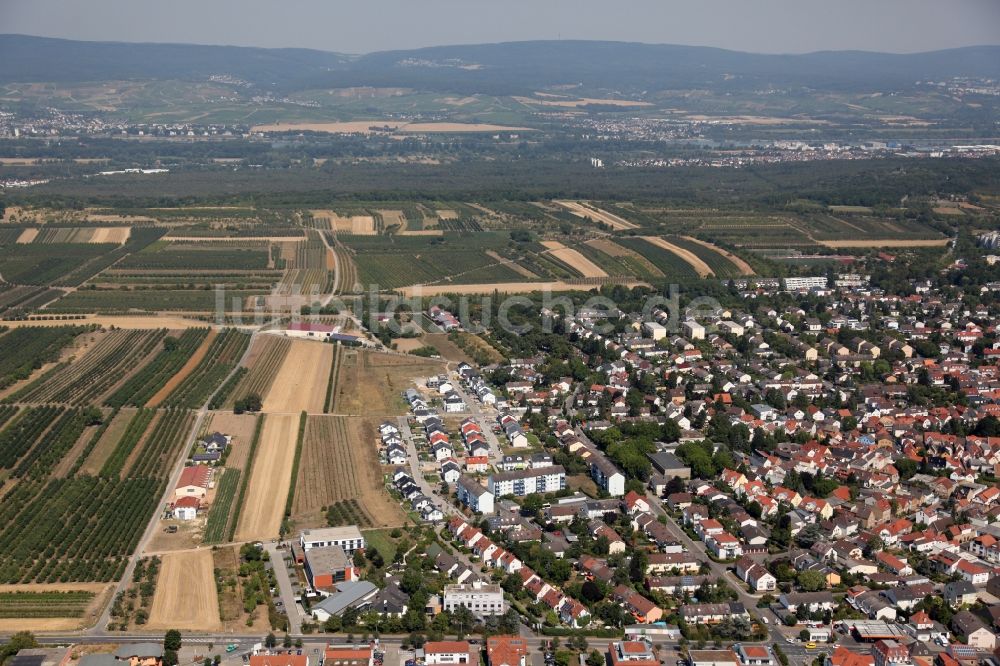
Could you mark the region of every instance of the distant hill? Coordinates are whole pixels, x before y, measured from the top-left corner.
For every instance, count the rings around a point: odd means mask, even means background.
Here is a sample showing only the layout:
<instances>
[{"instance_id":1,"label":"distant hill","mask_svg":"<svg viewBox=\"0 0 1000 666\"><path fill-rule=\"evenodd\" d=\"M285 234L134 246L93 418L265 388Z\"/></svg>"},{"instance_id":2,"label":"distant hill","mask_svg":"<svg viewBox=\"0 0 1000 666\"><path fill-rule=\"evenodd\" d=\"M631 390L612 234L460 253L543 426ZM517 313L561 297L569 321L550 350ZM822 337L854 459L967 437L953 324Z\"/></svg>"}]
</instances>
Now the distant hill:
<instances>
[{"instance_id":1,"label":"distant hill","mask_svg":"<svg viewBox=\"0 0 1000 666\"><path fill-rule=\"evenodd\" d=\"M15 35L0 35L0 83L36 81L62 82L125 79L201 79L214 74L225 74L278 90L361 85L402 87L463 93L522 94L550 86L579 84L586 89L611 89L629 93L676 88L702 87L719 90L755 90L764 87L800 87L835 90L895 90L909 87L919 80L939 80L957 76L1000 78L1000 46L981 46L914 54L891 54L851 51L785 55L748 54L718 48L593 41L543 41L433 47L421 49L379 52L358 57L306 49L268 49L244 47L74 41Z\"/></svg>"}]
</instances>

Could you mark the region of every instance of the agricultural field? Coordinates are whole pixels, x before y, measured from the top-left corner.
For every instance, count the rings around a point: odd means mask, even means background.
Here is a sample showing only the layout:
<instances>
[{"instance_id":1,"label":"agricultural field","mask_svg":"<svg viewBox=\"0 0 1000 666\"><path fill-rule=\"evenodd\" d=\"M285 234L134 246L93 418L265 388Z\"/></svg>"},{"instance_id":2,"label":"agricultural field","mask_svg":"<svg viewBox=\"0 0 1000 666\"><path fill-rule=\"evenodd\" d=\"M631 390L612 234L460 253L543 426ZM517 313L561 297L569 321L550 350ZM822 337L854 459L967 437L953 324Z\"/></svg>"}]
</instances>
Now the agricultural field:
<instances>
[{"instance_id":1,"label":"agricultural field","mask_svg":"<svg viewBox=\"0 0 1000 666\"><path fill-rule=\"evenodd\" d=\"M224 543L229 532L233 516L233 509L241 478L241 470L228 468L223 470L221 477L216 481L216 492L214 500L210 507L203 536L203 542L210 544Z\"/></svg>"},{"instance_id":2,"label":"agricultural field","mask_svg":"<svg viewBox=\"0 0 1000 666\"><path fill-rule=\"evenodd\" d=\"M131 226L106 227L62 227L47 225L41 228L26 228L16 241L20 244L33 243L73 243L114 244L121 245L128 241L131 234Z\"/></svg>"},{"instance_id":3,"label":"agricultural field","mask_svg":"<svg viewBox=\"0 0 1000 666\"><path fill-rule=\"evenodd\" d=\"M501 282L521 279L521 274L486 254L488 250L498 251L510 245L507 235L484 232L475 234L451 233L433 237L413 236L366 237L340 236L340 240L350 249L358 274L357 281L364 285L377 285L382 289L391 289L414 284L446 281L458 283Z\"/></svg>"},{"instance_id":4,"label":"agricultural field","mask_svg":"<svg viewBox=\"0 0 1000 666\"><path fill-rule=\"evenodd\" d=\"M241 497L239 518L235 533L235 540L240 541L271 539L278 536L284 511L284 499L288 494L299 425L299 414L267 414L264 419L259 441L253 460L244 497Z\"/></svg>"},{"instance_id":5,"label":"agricultural field","mask_svg":"<svg viewBox=\"0 0 1000 666\"><path fill-rule=\"evenodd\" d=\"M567 247L558 241L542 241L542 245L547 249L549 254L565 264L584 278L598 278L607 277L608 275L600 266L591 261L575 249Z\"/></svg>"},{"instance_id":6,"label":"agricultural field","mask_svg":"<svg viewBox=\"0 0 1000 666\"><path fill-rule=\"evenodd\" d=\"M643 279L663 278L663 274L653 263L638 253L615 243L608 239L595 239L575 246L579 252L598 265L609 275L619 277L635 277Z\"/></svg>"},{"instance_id":7,"label":"agricultural field","mask_svg":"<svg viewBox=\"0 0 1000 666\"><path fill-rule=\"evenodd\" d=\"M601 224L614 231L620 231L634 229L638 226L617 214L604 210L588 202L562 201L555 201L554 203L564 208L576 216L585 219L589 219Z\"/></svg>"},{"instance_id":8,"label":"agricultural field","mask_svg":"<svg viewBox=\"0 0 1000 666\"><path fill-rule=\"evenodd\" d=\"M23 327L7 330L0 326L0 389L8 387L20 380L26 379L45 364L59 360L61 351L88 328L80 326L57 326L55 327Z\"/></svg>"},{"instance_id":9,"label":"agricultural field","mask_svg":"<svg viewBox=\"0 0 1000 666\"><path fill-rule=\"evenodd\" d=\"M218 242L195 243L158 241L148 246L141 251L131 255L118 264L120 268L131 269L154 269L158 270L207 269L215 270L230 269L246 270L251 269L267 269L269 261L269 255L266 244L254 241L234 241L221 248Z\"/></svg>"},{"instance_id":10,"label":"agricultural field","mask_svg":"<svg viewBox=\"0 0 1000 666\"><path fill-rule=\"evenodd\" d=\"M327 524L326 514L335 506L340 507L338 513L347 513L341 518L363 526L389 527L403 525L405 517L398 504L387 493L381 468L378 462L376 445L377 439L376 420L370 418L311 415L307 420L292 512L292 518L297 528L322 526Z\"/></svg>"},{"instance_id":11,"label":"agricultural field","mask_svg":"<svg viewBox=\"0 0 1000 666\"><path fill-rule=\"evenodd\" d=\"M221 630L218 601L214 582L213 559L211 550L205 550L164 554L147 626L153 630L178 629L200 631Z\"/></svg>"},{"instance_id":12,"label":"agricultural field","mask_svg":"<svg viewBox=\"0 0 1000 666\"><path fill-rule=\"evenodd\" d=\"M185 374L186 366L160 390L166 394L159 403L155 394L148 403L152 406L160 404L169 407L184 407L192 409L202 406L240 361L250 342L250 334L231 328L225 329L213 338L200 360L197 351L188 362L198 359L197 364Z\"/></svg>"},{"instance_id":13,"label":"agricultural field","mask_svg":"<svg viewBox=\"0 0 1000 666\"><path fill-rule=\"evenodd\" d=\"M268 392L263 396L263 411L268 414L277 413L297 413L304 411L311 413L323 413L324 401L334 354L334 345L316 341L300 340L292 340L280 363L280 367L272 380Z\"/></svg>"},{"instance_id":14,"label":"agricultural field","mask_svg":"<svg viewBox=\"0 0 1000 666\"><path fill-rule=\"evenodd\" d=\"M253 394L263 397L267 395L283 363L285 357L292 346L292 342L287 338L275 335L259 335L255 339L246 361L247 372L243 374L241 378L223 403L227 408L231 408L235 402Z\"/></svg>"},{"instance_id":15,"label":"agricultural field","mask_svg":"<svg viewBox=\"0 0 1000 666\"><path fill-rule=\"evenodd\" d=\"M105 404L114 407L118 407L126 405L143 406L170 381L173 376L185 365L209 334L209 328L192 328L184 331L179 337L167 336L163 341L162 348L152 360L130 378L118 389L106 399Z\"/></svg>"},{"instance_id":16,"label":"agricultural field","mask_svg":"<svg viewBox=\"0 0 1000 666\"><path fill-rule=\"evenodd\" d=\"M86 626L106 601L110 587L106 584L82 583L58 584L0 585L0 631L13 632L24 630L41 631L75 630Z\"/></svg>"},{"instance_id":17,"label":"agricultural field","mask_svg":"<svg viewBox=\"0 0 1000 666\"><path fill-rule=\"evenodd\" d=\"M656 267L665 277L675 279L689 279L697 277L697 273L691 264L677 254L659 244L650 242L643 238L635 237L616 238L616 243L639 254Z\"/></svg>"},{"instance_id":18,"label":"agricultural field","mask_svg":"<svg viewBox=\"0 0 1000 666\"><path fill-rule=\"evenodd\" d=\"M116 330L108 333L79 359L57 365L8 398L11 402L52 402L78 405L101 401L107 393L134 369L147 360L159 348L166 333L165 329L148 331L140 330Z\"/></svg>"},{"instance_id":19,"label":"agricultural field","mask_svg":"<svg viewBox=\"0 0 1000 666\"><path fill-rule=\"evenodd\" d=\"M344 349L340 355L338 371L334 386L334 392L331 413L345 415L403 415L407 411L400 394L407 388L411 388L415 378L438 374L444 370L444 362L428 359L387 354L364 350Z\"/></svg>"}]
</instances>

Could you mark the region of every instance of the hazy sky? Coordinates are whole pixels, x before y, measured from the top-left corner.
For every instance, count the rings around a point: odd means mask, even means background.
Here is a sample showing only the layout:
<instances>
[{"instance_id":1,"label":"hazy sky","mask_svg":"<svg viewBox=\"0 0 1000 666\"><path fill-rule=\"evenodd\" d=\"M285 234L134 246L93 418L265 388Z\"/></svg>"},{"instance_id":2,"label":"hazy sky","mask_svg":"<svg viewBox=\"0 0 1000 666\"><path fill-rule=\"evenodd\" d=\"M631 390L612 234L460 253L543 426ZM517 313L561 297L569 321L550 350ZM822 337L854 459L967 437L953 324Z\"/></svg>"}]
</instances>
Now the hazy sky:
<instances>
[{"instance_id":1,"label":"hazy sky","mask_svg":"<svg viewBox=\"0 0 1000 666\"><path fill-rule=\"evenodd\" d=\"M95 40L176 42L277 47L304 47L350 53L435 45L542 39L596 39L717 46L737 50L772 53L852 49L911 52L978 44L1000 44L1000 0L280 0L0 0L0 32Z\"/></svg>"}]
</instances>

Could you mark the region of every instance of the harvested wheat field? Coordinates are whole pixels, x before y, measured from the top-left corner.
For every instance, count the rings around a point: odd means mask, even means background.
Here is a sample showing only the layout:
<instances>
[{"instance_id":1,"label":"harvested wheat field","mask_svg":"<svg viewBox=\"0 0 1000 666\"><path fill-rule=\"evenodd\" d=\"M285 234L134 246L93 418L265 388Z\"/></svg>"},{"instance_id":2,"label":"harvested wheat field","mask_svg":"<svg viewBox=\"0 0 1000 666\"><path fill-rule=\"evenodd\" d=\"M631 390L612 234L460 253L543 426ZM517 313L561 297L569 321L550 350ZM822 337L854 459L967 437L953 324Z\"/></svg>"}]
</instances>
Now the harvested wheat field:
<instances>
[{"instance_id":1,"label":"harvested wheat field","mask_svg":"<svg viewBox=\"0 0 1000 666\"><path fill-rule=\"evenodd\" d=\"M568 108L573 108L590 105L611 106L624 108L647 107L653 104L648 102L630 100L595 98L582 98L574 99L540 93L535 93L548 99L539 99L527 97L513 97L518 101L525 104Z\"/></svg>"},{"instance_id":2,"label":"harvested wheat field","mask_svg":"<svg viewBox=\"0 0 1000 666\"><path fill-rule=\"evenodd\" d=\"M218 598L215 585L211 549L164 554L147 625L148 629L176 629L202 631L211 631L220 629Z\"/></svg>"},{"instance_id":3,"label":"harvested wheat field","mask_svg":"<svg viewBox=\"0 0 1000 666\"><path fill-rule=\"evenodd\" d=\"M322 509L338 502L349 502L352 519L361 527L390 527L403 525L405 517L398 503L392 500L385 488L382 469L378 462L376 420L362 417L309 416L307 422L292 514L298 527L325 526L326 520Z\"/></svg>"},{"instance_id":4,"label":"harvested wheat field","mask_svg":"<svg viewBox=\"0 0 1000 666\"><path fill-rule=\"evenodd\" d=\"M624 230L637 228L638 226L619 216L595 207L587 202L580 202L560 200L552 202L565 208L575 215L582 218L588 217L593 220L606 224L614 230Z\"/></svg>"},{"instance_id":5,"label":"harvested wheat field","mask_svg":"<svg viewBox=\"0 0 1000 666\"><path fill-rule=\"evenodd\" d=\"M17 240L17 244L28 244L33 242L39 234L39 228L27 228L22 231Z\"/></svg>"},{"instance_id":6,"label":"harvested wheat field","mask_svg":"<svg viewBox=\"0 0 1000 666\"><path fill-rule=\"evenodd\" d=\"M130 238L131 232L131 227L100 227L94 229L92 234L88 241L90 243L106 243L123 244Z\"/></svg>"},{"instance_id":7,"label":"harvested wheat field","mask_svg":"<svg viewBox=\"0 0 1000 666\"><path fill-rule=\"evenodd\" d=\"M666 250L676 255L691 266L697 273L701 277L707 277L715 275L713 270L700 258L689 250L682 248L660 237L642 236L643 239L651 244Z\"/></svg>"},{"instance_id":8,"label":"harvested wheat field","mask_svg":"<svg viewBox=\"0 0 1000 666\"><path fill-rule=\"evenodd\" d=\"M723 256L732 263L739 269L741 275L748 276L756 275L753 268L743 259L728 251L711 243L689 236L683 236L684 239L691 241L710 249Z\"/></svg>"},{"instance_id":9,"label":"harvested wheat field","mask_svg":"<svg viewBox=\"0 0 1000 666\"><path fill-rule=\"evenodd\" d=\"M404 390L413 387L415 379L441 373L446 368L443 362L424 358L349 349L341 351L334 390L332 413L347 415L385 416L406 414L407 409L401 395Z\"/></svg>"},{"instance_id":10,"label":"harvested wheat field","mask_svg":"<svg viewBox=\"0 0 1000 666\"><path fill-rule=\"evenodd\" d=\"M175 375L154 395L152 396L146 404L147 407L156 407L172 393L188 376L201 362L205 357L209 348L219 333L214 330L210 330L208 334L194 353Z\"/></svg>"},{"instance_id":11,"label":"harvested wheat field","mask_svg":"<svg viewBox=\"0 0 1000 666\"><path fill-rule=\"evenodd\" d=\"M606 272L593 262L574 249L568 248L558 241L542 241L542 245L549 249L549 254L566 264L581 274L584 278L599 278L608 276Z\"/></svg>"},{"instance_id":12,"label":"harvested wheat field","mask_svg":"<svg viewBox=\"0 0 1000 666\"><path fill-rule=\"evenodd\" d=\"M235 541L245 541L271 539L278 536L291 479L291 473L298 432L300 414L266 414L252 467L244 505L240 509L238 526L235 535Z\"/></svg>"},{"instance_id":13,"label":"harvested wheat field","mask_svg":"<svg viewBox=\"0 0 1000 666\"><path fill-rule=\"evenodd\" d=\"M816 241L820 244L832 248L854 248L877 247L932 247L945 246L949 240L947 237L940 239L881 239L859 240L844 240Z\"/></svg>"},{"instance_id":14,"label":"harvested wheat field","mask_svg":"<svg viewBox=\"0 0 1000 666\"><path fill-rule=\"evenodd\" d=\"M302 411L313 413L322 413L330 371L332 365L334 349L333 345L315 341L293 340L283 358L279 369L271 384L263 401L263 412L268 413L293 413L297 415Z\"/></svg>"},{"instance_id":15,"label":"harvested wheat field","mask_svg":"<svg viewBox=\"0 0 1000 666\"><path fill-rule=\"evenodd\" d=\"M405 297L422 296L432 296L450 294L462 295L491 294L495 292L503 294L520 294L545 291L557 292L562 291L585 291L596 288L599 284L589 284L585 282L576 283L561 281L531 282L516 282L421 285L412 285L399 290ZM619 285L631 288L639 286L650 287L648 283L638 280L629 280L613 279L605 283Z\"/></svg>"}]
</instances>

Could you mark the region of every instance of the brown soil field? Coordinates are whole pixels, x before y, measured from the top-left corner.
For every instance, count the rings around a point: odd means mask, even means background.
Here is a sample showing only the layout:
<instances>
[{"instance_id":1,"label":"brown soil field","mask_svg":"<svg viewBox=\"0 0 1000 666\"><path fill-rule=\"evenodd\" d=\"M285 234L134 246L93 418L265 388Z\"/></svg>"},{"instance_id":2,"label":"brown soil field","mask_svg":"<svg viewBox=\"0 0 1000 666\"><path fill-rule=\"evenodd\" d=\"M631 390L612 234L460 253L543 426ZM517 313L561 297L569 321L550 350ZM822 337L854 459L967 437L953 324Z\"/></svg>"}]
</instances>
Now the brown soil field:
<instances>
[{"instance_id":1,"label":"brown soil field","mask_svg":"<svg viewBox=\"0 0 1000 666\"><path fill-rule=\"evenodd\" d=\"M397 121L370 120L366 121L332 122L303 122L277 123L253 126L252 132L273 132L306 131L349 134L372 134L371 127L390 127L393 131L406 133L435 132L457 133L466 132L527 131L534 131L529 128L488 124L439 122L433 123L408 123Z\"/></svg>"},{"instance_id":2,"label":"brown soil field","mask_svg":"<svg viewBox=\"0 0 1000 666\"><path fill-rule=\"evenodd\" d=\"M546 290L554 292L559 291L574 291L591 289L596 286L583 283L577 284L561 281L549 281L545 282L514 282L471 284L433 285L415 285L399 289L404 296L411 297L418 293L423 296L432 296L446 294L491 294L495 292L511 294L520 294ZM612 284L619 284L630 288L638 286L650 286L646 283L638 280L614 280Z\"/></svg>"},{"instance_id":3,"label":"brown soil field","mask_svg":"<svg viewBox=\"0 0 1000 666\"><path fill-rule=\"evenodd\" d=\"M99 473L105 462L113 451L117 443L124 433L130 421L138 410L131 407L122 407L109 427L103 434L95 447L81 467L79 473L95 476Z\"/></svg>"},{"instance_id":4,"label":"brown soil field","mask_svg":"<svg viewBox=\"0 0 1000 666\"><path fill-rule=\"evenodd\" d=\"M292 515L298 528L326 525L322 508L338 501L355 499L359 502L363 515L362 522L375 527L390 527L404 525L405 516L400 507L388 494L384 485L383 472L377 457L377 420L368 418L325 416L309 416L307 423Z\"/></svg>"},{"instance_id":5,"label":"brown soil field","mask_svg":"<svg viewBox=\"0 0 1000 666\"><path fill-rule=\"evenodd\" d=\"M714 273L706 263L696 255L690 251L669 242L662 238L658 237L644 236L643 239L651 244L659 247L675 254L691 266L697 273L701 277L706 277L713 276Z\"/></svg>"},{"instance_id":6,"label":"brown soil field","mask_svg":"<svg viewBox=\"0 0 1000 666\"><path fill-rule=\"evenodd\" d=\"M436 212L437 217L441 220L454 220L459 218L458 214L455 210L449 209L437 209Z\"/></svg>"},{"instance_id":7,"label":"brown soil field","mask_svg":"<svg viewBox=\"0 0 1000 666\"><path fill-rule=\"evenodd\" d=\"M271 539L278 536L286 499L291 481L291 473L298 432L299 414L266 414L252 469L245 502L240 512L238 525L235 535L235 541L242 541Z\"/></svg>"},{"instance_id":8,"label":"brown soil field","mask_svg":"<svg viewBox=\"0 0 1000 666\"><path fill-rule=\"evenodd\" d=\"M221 629L217 596L214 579L212 552L208 549L196 551L169 553L162 556L162 563L146 629L182 629L200 631L211 631Z\"/></svg>"},{"instance_id":9,"label":"brown soil field","mask_svg":"<svg viewBox=\"0 0 1000 666\"><path fill-rule=\"evenodd\" d=\"M205 357L210 346L217 336L217 331L211 329L208 334L195 352L181 368L157 393L152 396L146 404L147 407L156 407L169 396L172 391L182 382L183 382Z\"/></svg>"},{"instance_id":10,"label":"brown soil field","mask_svg":"<svg viewBox=\"0 0 1000 666\"><path fill-rule=\"evenodd\" d=\"M302 411L322 414L330 370L333 360L333 345L316 341L292 340L289 348L282 361L280 368L263 400L263 412L268 413L293 413L297 415Z\"/></svg>"},{"instance_id":11,"label":"brown soil field","mask_svg":"<svg viewBox=\"0 0 1000 666\"><path fill-rule=\"evenodd\" d=\"M423 347L426 344L422 336L417 338L400 338L393 340L393 346L397 351L404 352L409 352Z\"/></svg>"},{"instance_id":12,"label":"brown soil field","mask_svg":"<svg viewBox=\"0 0 1000 666\"><path fill-rule=\"evenodd\" d=\"M419 357L382 353L364 350L345 350L341 353L335 386L332 413L344 415L402 415L406 413L406 406L401 395L403 390L413 387L413 379L441 373L445 367L443 362Z\"/></svg>"},{"instance_id":13,"label":"brown soil field","mask_svg":"<svg viewBox=\"0 0 1000 666\"><path fill-rule=\"evenodd\" d=\"M37 228L27 228L22 231L17 240L17 244L28 244L33 242L39 234L40 230Z\"/></svg>"},{"instance_id":14,"label":"brown soil field","mask_svg":"<svg viewBox=\"0 0 1000 666\"><path fill-rule=\"evenodd\" d=\"M741 275L750 276L755 275L753 268L744 260L730 252L722 248L708 242L689 236L683 236L684 239L691 241L710 249L722 255L737 267L740 271Z\"/></svg>"},{"instance_id":15,"label":"brown soil field","mask_svg":"<svg viewBox=\"0 0 1000 666\"><path fill-rule=\"evenodd\" d=\"M964 215L964 211L957 207L935 207L931 210L936 213L939 214L957 216Z\"/></svg>"},{"instance_id":16,"label":"brown soil field","mask_svg":"<svg viewBox=\"0 0 1000 666\"><path fill-rule=\"evenodd\" d=\"M876 247L931 247L944 246L949 242L947 238L940 239L880 239L858 240L832 240L816 241L820 244L832 248L853 248Z\"/></svg>"},{"instance_id":17,"label":"brown soil field","mask_svg":"<svg viewBox=\"0 0 1000 666\"><path fill-rule=\"evenodd\" d=\"M487 250L485 253L490 257L494 259L499 263L508 267L524 277L530 279L535 279L539 278L536 274L528 269L512 260L504 258L493 250Z\"/></svg>"},{"instance_id":18,"label":"brown soil field","mask_svg":"<svg viewBox=\"0 0 1000 666\"><path fill-rule=\"evenodd\" d=\"M565 201L561 200L552 202L565 208L575 215L582 218L588 217L596 221L605 223L616 231L638 228L636 225L615 214L599 209L587 202Z\"/></svg>"},{"instance_id":19,"label":"brown soil field","mask_svg":"<svg viewBox=\"0 0 1000 666\"><path fill-rule=\"evenodd\" d=\"M608 276L606 272L597 265L574 249L568 247L557 241L542 241L542 245L549 249L548 253L577 271L585 278L599 278Z\"/></svg>"}]
</instances>

